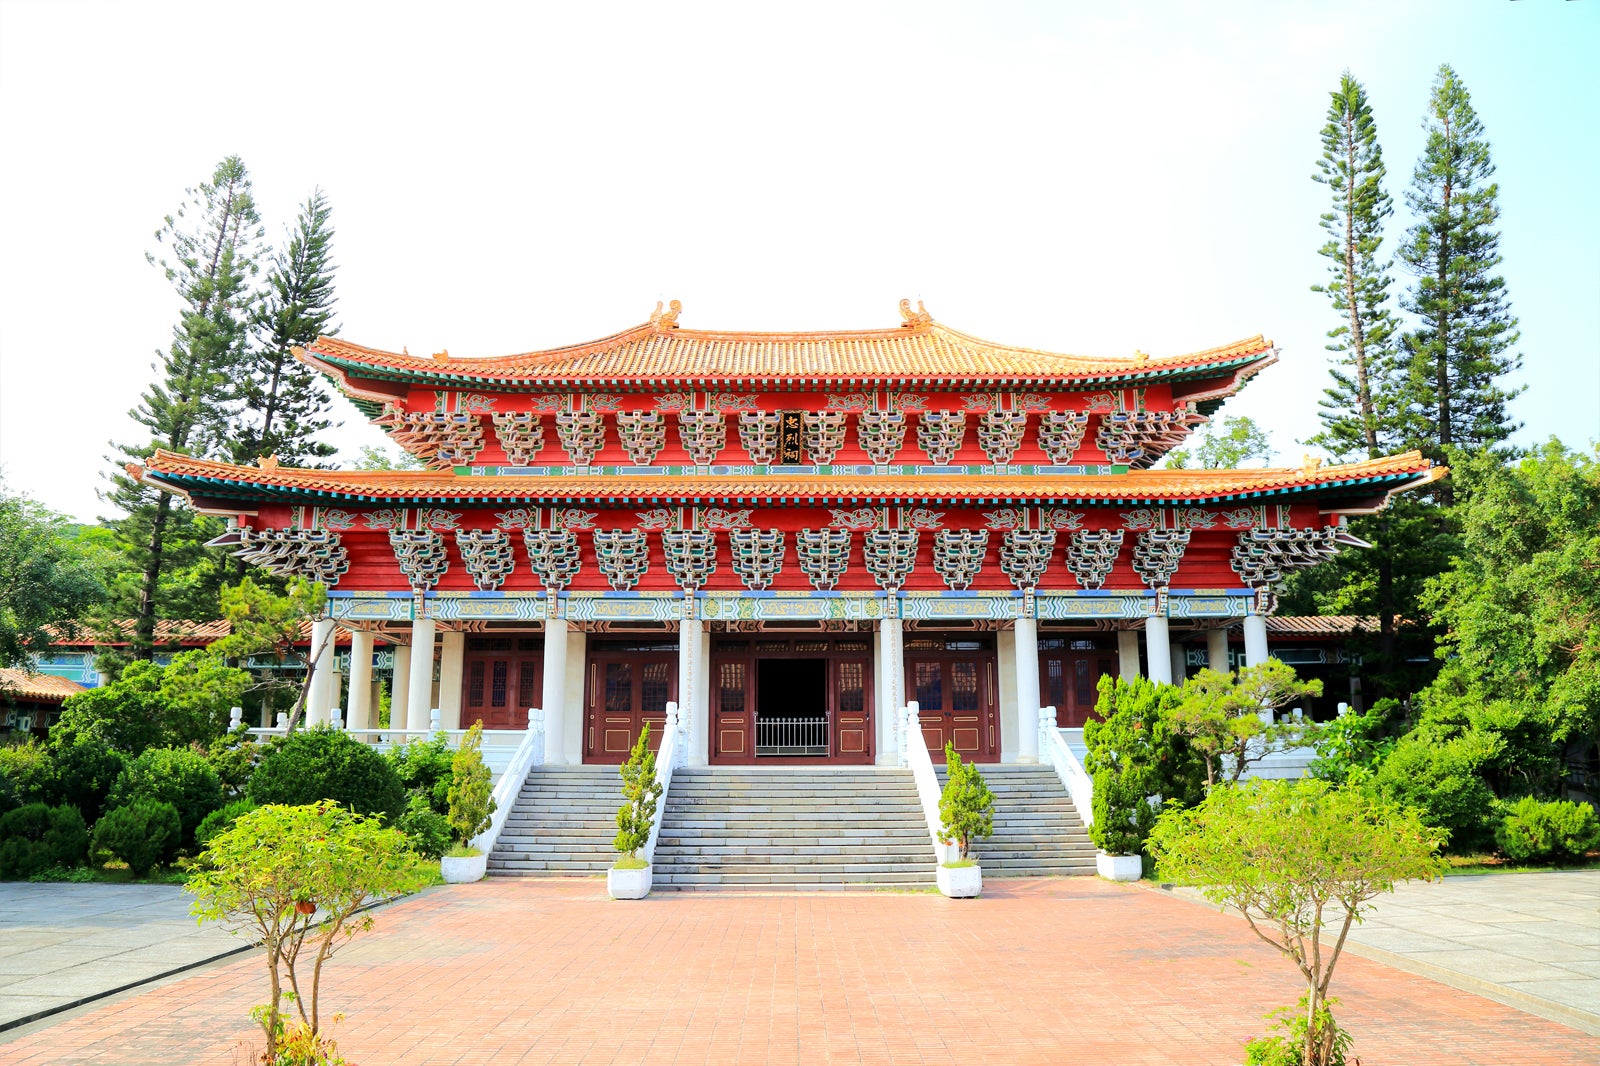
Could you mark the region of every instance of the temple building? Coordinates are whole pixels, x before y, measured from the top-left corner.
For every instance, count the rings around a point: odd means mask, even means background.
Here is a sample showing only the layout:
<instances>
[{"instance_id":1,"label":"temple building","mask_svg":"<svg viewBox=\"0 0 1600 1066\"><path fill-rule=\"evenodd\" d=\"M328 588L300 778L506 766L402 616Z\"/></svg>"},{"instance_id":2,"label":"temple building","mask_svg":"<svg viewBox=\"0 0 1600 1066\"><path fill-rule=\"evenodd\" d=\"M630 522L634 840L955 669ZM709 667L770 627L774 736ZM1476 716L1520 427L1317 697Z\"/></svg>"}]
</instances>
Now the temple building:
<instances>
[{"instance_id":1,"label":"temple building","mask_svg":"<svg viewBox=\"0 0 1600 1066\"><path fill-rule=\"evenodd\" d=\"M398 355L327 337L298 354L428 468L414 471L337 471L229 464L158 451L138 475L231 522L225 542L251 564L324 582L332 607L318 633L351 632L349 727L371 726L373 641L395 644L392 715L419 730L437 707L443 727L521 728L529 708L544 708L548 763L615 763L674 700L688 716L690 764L895 763L892 709L917 700L926 742L986 763L1035 761L1040 707L1055 706L1061 726L1081 726L1106 671L1170 680L1202 637L1208 663L1227 668L1227 627L1242 625L1246 662L1264 660L1276 582L1357 543L1344 522L1442 474L1416 452L1353 464L1243 470L1158 470L1159 461L1277 355L1261 336L1185 355L1081 357L990 343L948 328L902 300L900 324L885 329L807 333L717 332L680 328L676 301L640 325L589 343L496 358ZM329 670L314 683L310 719L327 718L337 697Z\"/></svg>"}]
</instances>

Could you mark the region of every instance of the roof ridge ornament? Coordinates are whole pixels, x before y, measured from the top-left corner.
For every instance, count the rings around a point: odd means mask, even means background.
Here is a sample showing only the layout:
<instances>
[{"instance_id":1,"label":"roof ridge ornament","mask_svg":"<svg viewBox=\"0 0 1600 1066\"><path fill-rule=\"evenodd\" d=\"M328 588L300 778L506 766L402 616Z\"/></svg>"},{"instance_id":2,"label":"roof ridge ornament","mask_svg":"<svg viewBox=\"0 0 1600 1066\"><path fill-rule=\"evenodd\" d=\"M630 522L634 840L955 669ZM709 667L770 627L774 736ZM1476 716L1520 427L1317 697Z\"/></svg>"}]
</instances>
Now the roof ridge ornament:
<instances>
[{"instance_id":1,"label":"roof ridge ornament","mask_svg":"<svg viewBox=\"0 0 1600 1066\"><path fill-rule=\"evenodd\" d=\"M911 300L902 298L899 303L899 309L904 321L901 328L914 329L932 324L932 316L925 308L922 301L918 299L916 312L911 309Z\"/></svg>"},{"instance_id":2,"label":"roof ridge ornament","mask_svg":"<svg viewBox=\"0 0 1600 1066\"><path fill-rule=\"evenodd\" d=\"M679 328L677 319L683 307L679 300L673 299L664 311L662 301L658 300L656 306L649 319L650 324L657 330L669 330Z\"/></svg>"},{"instance_id":3,"label":"roof ridge ornament","mask_svg":"<svg viewBox=\"0 0 1600 1066\"><path fill-rule=\"evenodd\" d=\"M447 349L443 349L432 354L432 359L438 362L450 362L450 356Z\"/></svg>"}]
</instances>

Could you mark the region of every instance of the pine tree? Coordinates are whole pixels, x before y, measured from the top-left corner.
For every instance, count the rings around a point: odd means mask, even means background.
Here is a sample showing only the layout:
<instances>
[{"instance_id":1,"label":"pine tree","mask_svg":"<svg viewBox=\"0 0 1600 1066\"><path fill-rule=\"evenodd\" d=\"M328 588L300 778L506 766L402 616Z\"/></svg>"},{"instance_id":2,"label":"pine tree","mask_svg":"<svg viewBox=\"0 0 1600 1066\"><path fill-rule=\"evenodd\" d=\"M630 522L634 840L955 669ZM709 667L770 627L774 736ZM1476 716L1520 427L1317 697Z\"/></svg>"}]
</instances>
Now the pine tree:
<instances>
[{"instance_id":1,"label":"pine tree","mask_svg":"<svg viewBox=\"0 0 1600 1066\"><path fill-rule=\"evenodd\" d=\"M1398 255L1418 278L1403 305L1420 320L1418 328L1405 337L1408 397L1413 418L1410 442L1438 458L1453 449L1481 450L1503 443L1519 426L1510 420L1506 405L1520 390L1501 384L1505 376L1521 367L1521 355L1511 351L1519 339L1502 278L1493 272L1503 260L1498 251L1498 190L1488 144L1466 88L1451 67L1443 65L1435 79L1424 127L1429 136L1405 200L1417 219ZM1440 501L1450 503L1449 487L1441 486Z\"/></svg>"},{"instance_id":2,"label":"pine tree","mask_svg":"<svg viewBox=\"0 0 1600 1066\"><path fill-rule=\"evenodd\" d=\"M157 448L209 456L224 451L229 437L227 403L246 348L255 301L251 287L263 234L246 166L236 155L219 162L210 182L187 191L185 207L165 219L155 238L166 248L166 257L148 256L177 290L183 307L170 346L153 366L159 375L130 414L152 434L148 444L115 447L130 460L146 459ZM139 658L151 657L156 619L166 612L174 566L203 571L186 575L198 582L197 592L220 584L221 570L203 547L203 540L216 531L217 523L174 501L173 496L119 474L106 498L127 515L112 523L127 554L140 573L132 651Z\"/></svg>"},{"instance_id":3,"label":"pine tree","mask_svg":"<svg viewBox=\"0 0 1600 1066\"><path fill-rule=\"evenodd\" d=\"M235 395L242 405L237 417L239 426L233 452L235 462L249 463L269 454L299 466L332 456L336 449L312 438L333 423L327 413L331 399L314 371L294 358L292 347L310 345L320 335L336 333L330 326L335 301L333 276L331 210L320 188L302 205L295 229L290 232L286 249L273 255L266 283L266 296L256 328L257 342L250 352Z\"/></svg>"},{"instance_id":4,"label":"pine tree","mask_svg":"<svg viewBox=\"0 0 1600 1066\"><path fill-rule=\"evenodd\" d=\"M1378 457L1393 441L1397 414L1394 351L1395 320L1387 308L1390 264L1379 259L1382 223L1392 212L1391 200L1382 187L1386 171L1365 89L1346 70L1332 98L1322 136L1323 152L1312 179L1329 187L1332 209L1320 217L1329 238L1319 252L1329 260L1329 281L1312 289L1327 295L1341 322L1329 334L1327 350L1338 354L1338 364L1330 368L1333 381L1320 402L1323 431L1307 441L1341 457L1363 452L1369 458Z\"/></svg>"}]
</instances>

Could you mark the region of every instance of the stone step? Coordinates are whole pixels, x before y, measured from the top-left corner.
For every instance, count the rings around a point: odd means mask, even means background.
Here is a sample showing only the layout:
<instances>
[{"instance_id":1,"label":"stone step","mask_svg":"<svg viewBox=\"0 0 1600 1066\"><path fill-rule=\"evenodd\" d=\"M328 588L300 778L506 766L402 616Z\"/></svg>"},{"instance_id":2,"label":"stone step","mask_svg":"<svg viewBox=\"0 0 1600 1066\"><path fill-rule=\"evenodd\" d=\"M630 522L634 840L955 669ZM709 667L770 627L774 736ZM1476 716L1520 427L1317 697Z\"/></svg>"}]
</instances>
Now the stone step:
<instances>
[{"instance_id":1,"label":"stone step","mask_svg":"<svg viewBox=\"0 0 1600 1066\"><path fill-rule=\"evenodd\" d=\"M933 884L931 862L927 871L888 872L851 874L760 872L727 872L680 874L653 874L653 886L664 888L677 888L721 886L805 886L832 887L842 889L858 886L887 885L907 885L924 886Z\"/></svg>"}]
</instances>

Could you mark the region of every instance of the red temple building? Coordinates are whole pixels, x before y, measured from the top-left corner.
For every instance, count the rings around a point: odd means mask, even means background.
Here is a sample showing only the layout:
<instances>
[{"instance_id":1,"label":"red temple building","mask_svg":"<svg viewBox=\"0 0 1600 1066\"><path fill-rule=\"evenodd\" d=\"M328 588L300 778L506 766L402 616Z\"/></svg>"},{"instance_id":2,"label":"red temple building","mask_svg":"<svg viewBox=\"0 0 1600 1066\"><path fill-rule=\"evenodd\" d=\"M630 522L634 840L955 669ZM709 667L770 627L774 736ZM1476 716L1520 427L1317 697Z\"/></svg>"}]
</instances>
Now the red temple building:
<instances>
[{"instance_id":1,"label":"red temple building","mask_svg":"<svg viewBox=\"0 0 1600 1066\"><path fill-rule=\"evenodd\" d=\"M1357 543L1344 532L1345 516L1381 509L1390 496L1443 475L1416 452L1361 463L1246 470L1158 470L1160 459L1277 356L1261 336L1181 356L1080 357L990 343L948 328L903 300L897 327L814 333L717 332L680 328L677 302L640 325L585 344L495 358L399 355L325 337L299 355L428 468L420 471L337 471L226 464L158 451L141 476L232 522L225 541L250 563L325 583L334 625L352 632L350 728L370 727L373 640L396 644L392 709L397 722L422 730L437 707L443 727L521 728L528 708L544 708L547 763L615 763L673 700L687 717L690 765L764 762L895 763L896 734L888 710L917 700L926 742L986 763L1035 761L1040 707L1056 707L1061 726L1080 726L1091 710L1100 674L1116 671L1167 680L1183 669L1181 642L1203 635L1210 663L1226 668L1228 626L1242 625L1247 662L1264 660L1276 582ZM327 717L336 698L329 671L311 698L311 721Z\"/></svg>"}]
</instances>

